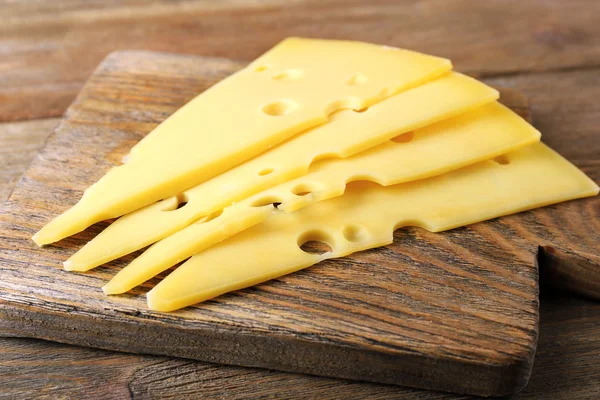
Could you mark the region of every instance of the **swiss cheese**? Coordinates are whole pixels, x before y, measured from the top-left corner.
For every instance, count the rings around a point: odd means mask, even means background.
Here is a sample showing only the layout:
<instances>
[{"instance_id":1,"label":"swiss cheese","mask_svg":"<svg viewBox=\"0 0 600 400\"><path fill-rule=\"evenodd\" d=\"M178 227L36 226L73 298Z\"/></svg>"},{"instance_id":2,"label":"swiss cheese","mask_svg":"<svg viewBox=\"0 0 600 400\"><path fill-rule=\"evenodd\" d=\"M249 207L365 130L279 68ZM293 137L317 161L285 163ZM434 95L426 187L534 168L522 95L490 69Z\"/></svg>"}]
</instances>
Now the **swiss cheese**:
<instances>
[{"instance_id":1,"label":"swiss cheese","mask_svg":"<svg viewBox=\"0 0 600 400\"><path fill-rule=\"evenodd\" d=\"M223 214L209 221L201 220L159 241L118 273L103 289L108 294L122 293L140 284L185 259L267 218L274 209L271 203L280 203L279 210L293 211L315 202L342 195L348 182L360 180L372 181L386 186L429 177L497 156L526 145L539 141L540 133L516 114L499 103L494 102L450 119L436 123L396 138L372 149L349 158L331 160L314 164L308 174L262 192L225 209Z\"/></svg>"},{"instance_id":2,"label":"swiss cheese","mask_svg":"<svg viewBox=\"0 0 600 400\"><path fill-rule=\"evenodd\" d=\"M407 225L415 225L437 232L516 212L571 199L598 194L598 186L574 166L543 144L538 143L505 155L500 162L486 161L433 178L385 187L368 182L361 182L350 188L344 196L315 204L292 213L279 213L257 225L197 254L178 268L147 294L148 304L152 310L171 311L305 268L326 259L345 256L354 252L392 243L394 229ZM325 241L333 250L320 255L305 252L299 247L308 240Z\"/></svg>"},{"instance_id":3,"label":"swiss cheese","mask_svg":"<svg viewBox=\"0 0 600 400\"><path fill-rule=\"evenodd\" d=\"M73 270L87 270L149 245L181 229L202 217L218 212L233 203L260 191L305 174L313 160L328 157L347 157L391 139L395 136L462 113L494 100L499 96L497 91L473 79L457 73L450 73L438 79L384 100L363 112L344 110L332 115L328 123L304 132L265 153L174 197L149 206L120 218L91 241L65 263L65 268ZM471 146L466 142L461 142L453 145L453 149ZM184 201L186 206L177 208Z\"/></svg>"},{"instance_id":4,"label":"swiss cheese","mask_svg":"<svg viewBox=\"0 0 600 400\"><path fill-rule=\"evenodd\" d=\"M329 114L343 108L363 109L397 93L416 86L439 76L451 69L451 64L448 60L405 50L358 42L292 38L285 40L243 69L205 91L164 121L132 149L125 164L112 169L96 183L87 189L77 204L50 222L32 238L39 245L51 243L78 232L101 220L117 217L181 192L257 155L306 129L326 122Z\"/></svg>"}]
</instances>

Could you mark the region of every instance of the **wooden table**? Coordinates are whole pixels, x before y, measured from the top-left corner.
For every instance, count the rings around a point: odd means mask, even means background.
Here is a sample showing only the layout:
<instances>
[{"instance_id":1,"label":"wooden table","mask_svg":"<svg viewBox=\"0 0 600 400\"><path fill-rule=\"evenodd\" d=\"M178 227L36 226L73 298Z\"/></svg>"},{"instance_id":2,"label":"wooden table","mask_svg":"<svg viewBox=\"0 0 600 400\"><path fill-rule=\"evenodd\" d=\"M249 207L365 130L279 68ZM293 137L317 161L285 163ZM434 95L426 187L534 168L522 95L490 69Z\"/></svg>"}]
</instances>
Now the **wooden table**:
<instances>
[{"instance_id":1,"label":"wooden table","mask_svg":"<svg viewBox=\"0 0 600 400\"><path fill-rule=\"evenodd\" d=\"M409 48L451 58L457 70L486 78L486 82L513 87L525 93L532 102L534 124L543 132L545 141L587 172L600 169L600 41L600 3L592 0L554 1L546 0L528 1L516 0L476 2L458 0L388 1L230 0L226 1L42 0L21 3L5 0L0 2L0 203L6 197L91 71L110 51L124 49L146 49L251 60L279 40L290 35L364 40ZM161 398L171 395L194 398L253 398L386 399L411 398L460 399L467 397L379 385L149 356L122 354L31 340L2 338L0 342L0 398ZM589 399L600 398L600 304L581 299L542 296L540 338L535 366L529 387L515 398Z\"/></svg>"}]
</instances>

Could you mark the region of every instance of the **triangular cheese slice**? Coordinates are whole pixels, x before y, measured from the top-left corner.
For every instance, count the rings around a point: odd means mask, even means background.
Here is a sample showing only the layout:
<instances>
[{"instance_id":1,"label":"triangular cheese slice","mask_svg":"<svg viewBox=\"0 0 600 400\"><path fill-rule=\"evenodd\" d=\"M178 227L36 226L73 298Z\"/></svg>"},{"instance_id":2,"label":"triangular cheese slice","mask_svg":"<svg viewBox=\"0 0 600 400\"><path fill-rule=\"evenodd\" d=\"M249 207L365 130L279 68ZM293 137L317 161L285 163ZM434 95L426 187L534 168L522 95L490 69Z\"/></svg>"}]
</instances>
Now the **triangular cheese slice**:
<instances>
[{"instance_id":1,"label":"triangular cheese slice","mask_svg":"<svg viewBox=\"0 0 600 400\"><path fill-rule=\"evenodd\" d=\"M132 149L125 164L112 169L96 183L86 190L82 198L75 206L53 220L34 236L34 241L40 245L53 242L78 232L99 221L120 216L167 197L175 195L261 153L308 128L324 123L330 113L343 108L361 109L372 105L391 95L419 85L443 74L452 68L448 60L405 50L358 42L289 38L276 46L247 67L215 85L191 101L162 123Z\"/></svg>"},{"instance_id":2,"label":"triangular cheese slice","mask_svg":"<svg viewBox=\"0 0 600 400\"><path fill-rule=\"evenodd\" d=\"M271 203L280 203L279 209L289 211L296 210L315 202L342 195L348 182L366 179L386 186L429 177L500 155L520 147L539 141L540 133L508 108L494 102L454 118L433 124L409 134L402 135L375 148L346 159L333 160L313 165L308 174L260 193L225 209L223 214L210 220L201 220L158 242L123 269L103 288L107 294L122 293L140 284L181 261L269 217L274 208Z\"/></svg>"},{"instance_id":3,"label":"triangular cheese slice","mask_svg":"<svg viewBox=\"0 0 600 400\"><path fill-rule=\"evenodd\" d=\"M178 197L153 204L123 217L112 224L65 263L66 269L87 270L149 245L179 230L203 217L220 211L231 204L273 186L305 174L313 160L328 157L347 157L391 139L395 136L462 113L494 100L498 97L497 91L473 79L457 73L450 73L443 77L387 99L362 112L344 110L334 114L329 122L299 135L249 161L183 193ZM177 208L184 201L186 206Z\"/></svg>"},{"instance_id":4,"label":"triangular cheese slice","mask_svg":"<svg viewBox=\"0 0 600 400\"><path fill-rule=\"evenodd\" d=\"M293 213L280 213L237 235L194 256L159 283L147 296L149 308L159 311L171 311L200 302L230 291L240 289L296 271L327 259L344 256L354 252L392 243L394 230L405 225L416 225L435 232L446 230L484 220L566 200L598 194L598 186L574 166L543 144L538 143L506 155L501 162L487 161L429 179L386 187L364 181L354 186L343 196L316 204ZM309 239L327 243L333 251L318 255L305 252L299 247Z\"/></svg>"}]
</instances>

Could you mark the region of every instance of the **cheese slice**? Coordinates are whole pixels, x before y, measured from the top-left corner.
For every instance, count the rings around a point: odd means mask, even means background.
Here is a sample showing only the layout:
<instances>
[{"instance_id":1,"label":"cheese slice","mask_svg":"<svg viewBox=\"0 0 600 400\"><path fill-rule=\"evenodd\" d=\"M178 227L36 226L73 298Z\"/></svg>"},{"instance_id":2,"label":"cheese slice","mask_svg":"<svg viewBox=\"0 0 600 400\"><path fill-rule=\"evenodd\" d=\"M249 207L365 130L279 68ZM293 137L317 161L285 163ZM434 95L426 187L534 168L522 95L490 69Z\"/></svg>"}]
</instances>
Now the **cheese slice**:
<instances>
[{"instance_id":1,"label":"cheese slice","mask_svg":"<svg viewBox=\"0 0 600 400\"><path fill-rule=\"evenodd\" d=\"M539 141L540 133L512 111L498 103L494 102L458 116L398 137L372 149L349 158L330 160L313 165L308 174L257 194L224 210L223 214L208 221L202 219L158 242L118 273L103 289L108 294L123 293L202 250L260 222L268 217L274 209L271 204L280 202L279 210L294 211L315 202L342 195L348 182L363 180L373 181L385 186L429 177L500 155L520 147Z\"/></svg>"},{"instance_id":2,"label":"cheese slice","mask_svg":"<svg viewBox=\"0 0 600 400\"><path fill-rule=\"evenodd\" d=\"M171 311L197 303L231 291L257 284L307 267L326 259L345 256L354 252L392 243L394 229L407 225L418 226L434 232L442 231L488 219L558 202L598 194L598 186L575 167L545 145L538 143L505 155L501 162L486 161L429 179L386 187L368 182L361 182L348 189L346 195L310 206L293 213L279 213L259 224L194 256L174 271L146 295L150 309L161 311ZM299 246L310 240L323 241L333 250L320 255L304 252Z\"/></svg>"},{"instance_id":3,"label":"cheese slice","mask_svg":"<svg viewBox=\"0 0 600 400\"><path fill-rule=\"evenodd\" d=\"M50 243L78 232L98 221L120 216L167 197L175 195L261 153L304 130L326 122L329 114L343 108L361 109L372 105L391 95L419 85L443 74L451 69L451 61L410 51L357 42L291 38L279 44L245 68L217 84L194 99L162 123L132 149L125 164L111 169L104 177L87 189L79 202L75 206L53 220L32 238L39 245Z\"/></svg>"},{"instance_id":4,"label":"cheese slice","mask_svg":"<svg viewBox=\"0 0 600 400\"><path fill-rule=\"evenodd\" d=\"M72 270L87 270L149 245L181 229L202 217L218 212L233 203L260 191L305 174L313 160L328 157L347 157L391 139L395 136L459 114L494 100L499 96L497 91L473 79L457 73L450 73L443 77L387 99L362 112L343 110L333 115L328 123L307 131L245 163L185 192L180 195L149 206L120 218L85 246L65 263L65 268ZM185 206L178 208L185 201Z\"/></svg>"}]
</instances>

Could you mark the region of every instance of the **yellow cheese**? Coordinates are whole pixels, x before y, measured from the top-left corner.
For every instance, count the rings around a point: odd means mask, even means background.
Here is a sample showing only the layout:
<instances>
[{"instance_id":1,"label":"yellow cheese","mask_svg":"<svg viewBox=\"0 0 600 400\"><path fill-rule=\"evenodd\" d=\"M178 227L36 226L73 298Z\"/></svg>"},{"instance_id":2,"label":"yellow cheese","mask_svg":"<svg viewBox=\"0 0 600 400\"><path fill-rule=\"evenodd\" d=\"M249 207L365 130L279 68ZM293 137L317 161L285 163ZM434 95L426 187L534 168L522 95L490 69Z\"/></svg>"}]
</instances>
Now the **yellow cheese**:
<instances>
[{"instance_id":1,"label":"yellow cheese","mask_svg":"<svg viewBox=\"0 0 600 400\"><path fill-rule=\"evenodd\" d=\"M346 159L330 160L313 165L308 174L257 194L224 210L223 214L208 221L202 220L179 231L157 243L123 269L103 288L107 294L122 293L140 284L181 261L267 218L274 209L271 203L281 203L277 208L287 211L293 211L315 202L342 195L348 182L360 180L369 180L386 186L429 177L500 155L520 147L539 141L540 133L506 107L495 102L450 119L423 128Z\"/></svg>"},{"instance_id":2,"label":"yellow cheese","mask_svg":"<svg viewBox=\"0 0 600 400\"><path fill-rule=\"evenodd\" d=\"M72 270L87 270L149 245L181 229L202 217L219 211L233 203L265 189L305 174L313 160L328 157L346 157L384 142L399 134L454 116L498 98L497 91L461 74L451 73L443 77L387 99L362 112L344 110L334 114L329 122L299 135L249 161L183 193L176 198L170 198L127 215L112 224L65 263L65 268ZM185 206L177 208L180 202L186 202Z\"/></svg>"},{"instance_id":3,"label":"yellow cheese","mask_svg":"<svg viewBox=\"0 0 600 400\"><path fill-rule=\"evenodd\" d=\"M149 308L160 311L171 311L194 304L230 291L239 289L290 273L330 258L340 257L362 250L388 244L393 241L393 231L401 226L414 225L437 232L516 212L571 199L598 194L598 186L575 167L543 144L538 143L508 154L500 162L486 161L429 179L386 187L367 182L357 183L343 196L315 204L292 213L279 213L251 228L194 256L157 285L147 296ZM327 243L333 250L320 255L305 252L299 247L309 239Z\"/></svg>"},{"instance_id":4,"label":"yellow cheese","mask_svg":"<svg viewBox=\"0 0 600 400\"><path fill-rule=\"evenodd\" d=\"M132 149L125 164L112 169L94 185L87 189L79 202L75 206L53 220L32 238L39 245L50 243L76 233L101 220L117 217L181 192L257 155L306 129L326 122L329 114L341 108L361 109L372 105L391 95L419 85L450 70L452 65L448 60L399 49L358 42L290 38L279 44L245 68L217 84L194 99L162 123Z\"/></svg>"}]
</instances>

